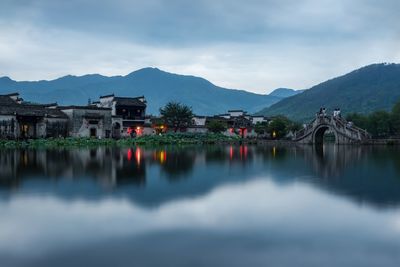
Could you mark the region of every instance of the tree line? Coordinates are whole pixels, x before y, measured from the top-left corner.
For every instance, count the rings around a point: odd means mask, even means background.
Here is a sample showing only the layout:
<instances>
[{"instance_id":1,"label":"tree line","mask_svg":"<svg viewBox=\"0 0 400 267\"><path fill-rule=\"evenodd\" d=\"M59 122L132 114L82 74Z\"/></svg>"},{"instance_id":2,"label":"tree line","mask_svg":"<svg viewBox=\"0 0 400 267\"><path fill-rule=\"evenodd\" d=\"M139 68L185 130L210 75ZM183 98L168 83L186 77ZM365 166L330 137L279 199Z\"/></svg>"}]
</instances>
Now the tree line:
<instances>
[{"instance_id":1,"label":"tree line","mask_svg":"<svg viewBox=\"0 0 400 267\"><path fill-rule=\"evenodd\" d=\"M370 114L366 115L355 113L348 114L346 117L346 120L351 121L357 126L368 131L374 138L379 138L400 137L400 100L394 106L390 112L384 111L376 111Z\"/></svg>"},{"instance_id":2,"label":"tree line","mask_svg":"<svg viewBox=\"0 0 400 267\"><path fill-rule=\"evenodd\" d=\"M189 127L192 123L192 119L194 116L192 108L184 104L177 102L170 102L160 109L160 113L165 123L176 132L182 129ZM278 116L273 118L268 122L257 123L254 127L254 130L258 135L271 137L275 139L280 139L285 137L290 132L294 132L300 129L301 125L290 120L283 116ZM209 131L215 133L220 133L225 131L229 128L225 121L216 118L209 121L206 126ZM238 119L233 126L235 128L246 128L250 126L246 120L240 120Z\"/></svg>"}]
</instances>

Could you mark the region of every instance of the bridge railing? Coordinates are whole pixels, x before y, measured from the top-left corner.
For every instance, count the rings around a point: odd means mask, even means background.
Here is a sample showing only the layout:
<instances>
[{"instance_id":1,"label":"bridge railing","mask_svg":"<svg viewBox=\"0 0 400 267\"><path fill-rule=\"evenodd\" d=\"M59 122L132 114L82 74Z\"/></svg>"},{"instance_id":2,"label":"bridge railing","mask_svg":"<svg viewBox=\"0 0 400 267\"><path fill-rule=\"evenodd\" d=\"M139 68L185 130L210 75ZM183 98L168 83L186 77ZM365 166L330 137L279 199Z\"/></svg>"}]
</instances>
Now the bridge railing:
<instances>
[{"instance_id":1,"label":"bridge railing","mask_svg":"<svg viewBox=\"0 0 400 267\"><path fill-rule=\"evenodd\" d=\"M353 133L357 135L363 135L359 137L368 138L370 138L370 134L365 130L358 127L354 125L349 125L349 122L346 120L342 118L334 118L334 122L339 129L342 128Z\"/></svg>"}]
</instances>

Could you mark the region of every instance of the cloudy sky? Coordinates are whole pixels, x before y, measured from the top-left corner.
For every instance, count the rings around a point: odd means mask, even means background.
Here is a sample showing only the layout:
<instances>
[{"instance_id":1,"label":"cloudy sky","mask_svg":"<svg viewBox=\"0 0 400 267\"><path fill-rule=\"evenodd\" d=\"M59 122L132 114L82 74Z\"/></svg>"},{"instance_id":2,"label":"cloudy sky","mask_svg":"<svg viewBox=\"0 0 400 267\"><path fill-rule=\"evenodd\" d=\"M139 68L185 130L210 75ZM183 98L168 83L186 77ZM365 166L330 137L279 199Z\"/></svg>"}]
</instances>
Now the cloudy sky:
<instances>
[{"instance_id":1,"label":"cloudy sky","mask_svg":"<svg viewBox=\"0 0 400 267\"><path fill-rule=\"evenodd\" d=\"M278 87L307 88L315 84L368 64L380 62L400 62L400 0L374 0L235 0L103 0L0 0L0 76L8 76L17 80L30 80L51 79L69 74L80 75L90 73L100 73L106 75L123 75L144 67L157 67L171 72L201 76L220 86L243 89L264 94Z\"/></svg>"}]
</instances>

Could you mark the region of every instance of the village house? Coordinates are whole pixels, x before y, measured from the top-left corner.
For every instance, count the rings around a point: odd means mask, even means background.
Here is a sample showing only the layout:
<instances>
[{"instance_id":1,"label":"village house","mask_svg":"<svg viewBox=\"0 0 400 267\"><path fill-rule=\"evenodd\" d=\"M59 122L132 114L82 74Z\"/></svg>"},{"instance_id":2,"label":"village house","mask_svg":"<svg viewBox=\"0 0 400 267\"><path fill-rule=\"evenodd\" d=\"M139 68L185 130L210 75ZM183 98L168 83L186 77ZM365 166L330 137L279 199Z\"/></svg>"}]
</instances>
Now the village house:
<instances>
[{"instance_id":1,"label":"village house","mask_svg":"<svg viewBox=\"0 0 400 267\"><path fill-rule=\"evenodd\" d=\"M104 108L93 106L63 106L57 108L67 115L69 119L68 136L73 137L87 137L104 138L108 138L112 137L112 123L111 108Z\"/></svg>"},{"instance_id":2,"label":"village house","mask_svg":"<svg viewBox=\"0 0 400 267\"><path fill-rule=\"evenodd\" d=\"M239 135L243 137L255 137L256 135L254 130L254 126L258 123L268 122L267 118L263 116L253 116L246 113L248 112L241 110L229 110L228 113L211 116L201 116L195 115L192 120L192 124L187 129L188 132L197 133L204 133L208 132L208 126L212 121L217 121L225 125L228 129L223 133L228 136L232 136Z\"/></svg>"},{"instance_id":3,"label":"village house","mask_svg":"<svg viewBox=\"0 0 400 267\"><path fill-rule=\"evenodd\" d=\"M68 117L62 112L56 108L56 104L45 105L26 103L20 98L18 93L6 95L0 95L0 138L7 139L25 139L67 136Z\"/></svg>"},{"instance_id":4,"label":"village house","mask_svg":"<svg viewBox=\"0 0 400 267\"><path fill-rule=\"evenodd\" d=\"M206 128L207 117L205 116L199 116L195 115L192 119L192 121L191 125L187 128L187 132L194 133L207 133L208 131L207 126Z\"/></svg>"},{"instance_id":5,"label":"village house","mask_svg":"<svg viewBox=\"0 0 400 267\"><path fill-rule=\"evenodd\" d=\"M251 116L251 120L253 125L256 125L258 123L268 123L269 121L269 119L267 117L263 116Z\"/></svg>"},{"instance_id":6,"label":"village house","mask_svg":"<svg viewBox=\"0 0 400 267\"><path fill-rule=\"evenodd\" d=\"M230 118L237 117L245 116L248 113L242 110L228 110L228 114Z\"/></svg>"},{"instance_id":7,"label":"village house","mask_svg":"<svg viewBox=\"0 0 400 267\"><path fill-rule=\"evenodd\" d=\"M240 110L229 110L228 113L214 116L214 119L218 119L218 118L222 121L227 125L227 130L224 134L230 136L233 135L238 135L242 137L247 137L254 136L255 134L253 128L252 116L248 115L246 111Z\"/></svg>"},{"instance_id":8,"label":"village house","mask_svg":"<svg viewBox=\"0 0 400 267\"><path fill-rule=\"evenodd\" d=\"M142 135L143 133L145 121L145 114L147 105L144 96L138 97L117 97L113 94L109 95L101 96L98 102L91 104L101 108L110 108L112 117L112 137L116 138Z\"/></svg>"}]
</instances>

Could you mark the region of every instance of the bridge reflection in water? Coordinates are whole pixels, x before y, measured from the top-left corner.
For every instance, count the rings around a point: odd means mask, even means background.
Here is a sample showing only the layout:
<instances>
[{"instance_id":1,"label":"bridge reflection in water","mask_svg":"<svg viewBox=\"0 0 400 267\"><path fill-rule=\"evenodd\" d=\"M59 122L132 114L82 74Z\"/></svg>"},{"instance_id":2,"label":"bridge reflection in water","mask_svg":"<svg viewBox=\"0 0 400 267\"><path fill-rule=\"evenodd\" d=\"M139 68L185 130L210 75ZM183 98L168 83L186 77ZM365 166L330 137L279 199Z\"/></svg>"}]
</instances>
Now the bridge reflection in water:
<instances>
[{"instance_id":1,"label":"bridge reflection in water","mask_svg":"<svg viewBox=\"0 0 400 267\"><path fill-rule=\"evenodd\" d=\"M164 202L185 197L205 194L219 185L251 179L266 178L280 184L303 182L345 197L353 201L366 203L378 207L386 207L397 206L400 202L400 156L399 149L355 146L325 146L278 147L244 146L222 146L179 148L173 147L151 149L137 147L125 149L115 148L49 150L3 150L0 154L0 197L7 198L18 192L33 194L52 194L62 198L99 198L111 196L125 198L145 206L159 205Z\"/></svg>"}]
</instances>

